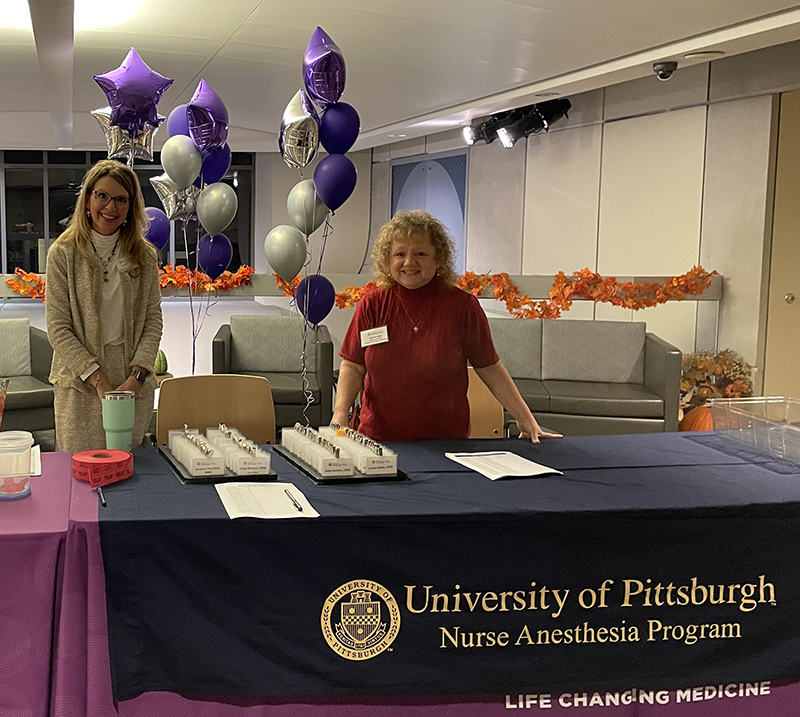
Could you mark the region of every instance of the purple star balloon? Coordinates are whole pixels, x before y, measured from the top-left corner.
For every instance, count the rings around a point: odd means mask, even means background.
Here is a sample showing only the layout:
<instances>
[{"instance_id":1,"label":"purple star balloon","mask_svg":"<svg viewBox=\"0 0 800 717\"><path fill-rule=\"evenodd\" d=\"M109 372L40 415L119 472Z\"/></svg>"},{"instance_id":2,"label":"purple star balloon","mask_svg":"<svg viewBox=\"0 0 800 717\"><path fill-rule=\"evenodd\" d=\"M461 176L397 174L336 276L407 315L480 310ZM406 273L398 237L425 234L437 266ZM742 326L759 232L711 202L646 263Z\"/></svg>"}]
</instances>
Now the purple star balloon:
<instances>
[{"instance_id":1,"label":"purple star balloon","mask_svg":"<svg viewBox=\"0 0 800 717\"><path fill-rule=\"evenodd\" d=\"M157 114L156 106L165 91L174 81L154 71L145 64L134 48L131 49L121 66L114 70L93 76L95 80L105 93L111 108L110 125L119 127L129 132L132 138L141 131L146 122L157 128L164 119Z\"/></svg>"},{"instance_id":2,"label":"purple star balloon","mask_svg":"<svg viewBox=\"0 0 800 717\"><path fill-rule=\"evenodd\" d=\"M340 49L334 42L321 28L317 27L312 36L305 51L303 65L303 75L305 87L311 98L324 107L338 101L344 91L345 83L345 65L343 56Z\"/></svg>"},{"instance_id":3,"label":"purple star balloon","mask_svg":"<svg viewBox=\"0 0 800 717\"><path fill-rule=\"evenodd\" d=\"M227 139L229 118L226 106L217 94L205 80L201 79L194 95L186 107L189 135L200 151L209 151L221 146Z\"/></svg>"}]
</instances>

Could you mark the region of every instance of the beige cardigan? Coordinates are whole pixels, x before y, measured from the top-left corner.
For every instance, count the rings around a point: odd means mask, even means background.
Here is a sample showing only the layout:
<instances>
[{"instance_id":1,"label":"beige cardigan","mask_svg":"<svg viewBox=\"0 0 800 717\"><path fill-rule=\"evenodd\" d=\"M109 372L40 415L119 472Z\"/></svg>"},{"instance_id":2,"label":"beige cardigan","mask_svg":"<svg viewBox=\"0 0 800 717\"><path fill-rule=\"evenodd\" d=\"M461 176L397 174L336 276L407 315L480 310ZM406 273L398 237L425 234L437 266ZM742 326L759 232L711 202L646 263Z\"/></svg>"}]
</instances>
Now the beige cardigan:
<instances>
[{"instance_id":1,"label":"beige cardigan","mask_svg":"<svg viewBox=\"0 0 800 717\"><path fill-rule=\"evenodd\" d=\"M103 365L103 351L101 325L102 281L103 269L97 256L85 256L72 244L56 242L48 251L46 278L46 315L48 336L53 352L50 380L55 386L75 388L85 392L95 392L93 388L79 378L92 363ZM125 359L129 366L139 365L151 372L146 382L155 383L153 371L162 333L161 295L159 283L157 259L154 252L147 252L140 276L131 276L127 270L120 273L124 300L124 341Z\"/></svg>"}]
</instances>

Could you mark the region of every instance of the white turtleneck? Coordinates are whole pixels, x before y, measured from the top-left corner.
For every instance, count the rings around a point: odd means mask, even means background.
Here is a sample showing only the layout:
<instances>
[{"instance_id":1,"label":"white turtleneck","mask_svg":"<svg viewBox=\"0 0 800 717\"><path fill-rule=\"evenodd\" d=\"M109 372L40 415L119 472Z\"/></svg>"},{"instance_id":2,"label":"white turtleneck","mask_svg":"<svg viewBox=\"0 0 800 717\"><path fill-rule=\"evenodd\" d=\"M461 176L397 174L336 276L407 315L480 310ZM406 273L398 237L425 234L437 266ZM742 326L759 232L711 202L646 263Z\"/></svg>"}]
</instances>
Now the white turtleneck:
<instances>
[{"instance_id":1,"label":"white turtleneck","mask_svg":"<svg viewBox=\"0 0 800 717\"><path fill-rule=\"evenodd\" d=\"M92 230L92 243L107 273L103 275L101 313L101 328L104 345L118 345L124 343L124 300L120 273L121 265L120 261L121 251L119 244L119 231L110 236L104 236Z\"/></svg>"},{"instance_id":2,"label":"white turtleneck","mask_svg":"<svg viewBox=\"0 0 800 717\"><path fill-rule=\"evenodd\" d=\"M121 261L121 251L118 242L120 236L119 231L110 236L104 236L92 230L92 244L101 264L108 273L103 275L100 315L103 345L118 345L124 343L124 298L120 274L121 269L125 267L126 262ZM85 380L100 367L95 362L81 374L81 379Z\"/></svg>"}]
</instances>

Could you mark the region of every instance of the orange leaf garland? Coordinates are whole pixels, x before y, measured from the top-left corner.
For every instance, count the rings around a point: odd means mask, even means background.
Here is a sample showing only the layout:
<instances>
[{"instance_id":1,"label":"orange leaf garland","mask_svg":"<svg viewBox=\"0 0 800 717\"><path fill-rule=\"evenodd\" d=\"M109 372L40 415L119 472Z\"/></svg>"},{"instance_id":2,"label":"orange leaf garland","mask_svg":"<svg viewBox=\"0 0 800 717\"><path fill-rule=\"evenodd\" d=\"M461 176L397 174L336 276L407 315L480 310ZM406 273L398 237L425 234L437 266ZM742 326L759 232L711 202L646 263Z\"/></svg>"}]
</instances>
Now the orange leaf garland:
<instances>
[{"instance_id":1,"label":"orange leaf garland","mask_svg":"<svg viewBox=\"0 0 800 717\"><path fill-rule=\"evenodd\" d=\"M34 299L40 298L43 303L45 302L45 280L37 274L33 272L26 272L17 266L14 273L16 278L7 279L6 282L11 288L15 292Z\"/></svg>"},{"instance_id":2,"label":"orange leaf garland","mask_svg":"<svg viewBox=\"0 0 800 717\"><path fill-rule=\"evenodd\" d=\"M169 287L182 288L189 286L191 291L215 292L224 292L230 289L251 284L251 277L254 272L253 268L249 266L242 266L234 273L227 271L223 272L217 279L213 280L207 275L200 271L192 271L183 265L166 265L163 269L159 269L159 280L161 288Z\"/></svg>"},{"instance_id":3,"label":"orange leaf garland","mask_svg":"<svg viewBox=\"0 0 800 717\"><path fill-rule=\"evenodd\" d=\"M457 287L478 297L489 287L497 300L504 302L510 314L517 318L557 318L571 307L574 298L584 298L637 310L663 303L669 300L683 300L689 295L699 295L710 286L712 277L717 271L707 272L701 267L694 267L684 275L669 279L663 285L652 282L632 282L618 283L614 277L604 278L586 268L567 276L563 271L557 274L549 294L549 300L533 300L527 295L521 295L519 289L509 278L507 273L489 275L467 272L457 281ZM341 309L354 307L366 292L377 286L373 281L366 285L358 288L350 286L336 296L336 306Z\"/></svg>"}]
</instances>

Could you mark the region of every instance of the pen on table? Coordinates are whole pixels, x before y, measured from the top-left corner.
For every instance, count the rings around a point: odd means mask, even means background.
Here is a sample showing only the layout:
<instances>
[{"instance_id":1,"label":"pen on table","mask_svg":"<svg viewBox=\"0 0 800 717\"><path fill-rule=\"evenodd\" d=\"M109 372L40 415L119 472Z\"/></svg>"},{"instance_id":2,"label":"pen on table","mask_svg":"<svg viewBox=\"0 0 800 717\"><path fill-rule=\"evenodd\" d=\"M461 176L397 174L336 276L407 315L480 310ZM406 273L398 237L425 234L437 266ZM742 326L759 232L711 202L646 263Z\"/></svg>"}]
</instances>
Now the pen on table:
<instances>
[{"instance_id":1,"label":"pen on table","mask_svg":"<svg viewBox=\"0 0 800 717\"><path fill-rule=\"evenodd\" d=\"M95 490L100 500L102 506L106 508L107 505L102 488L102 487L98 486Z\"/></svg>"},{"instance_id":2,"label":"pen on table","mask_svg":"<svg viewBox=\"0 0 800 717\"><path fill-rule=\"evenodd\" d=\"M288 496L294 507L298 512L303 512L303 508L290 492L287 488L284 491L287 496Z\"/></svg>"}]
</instances>

